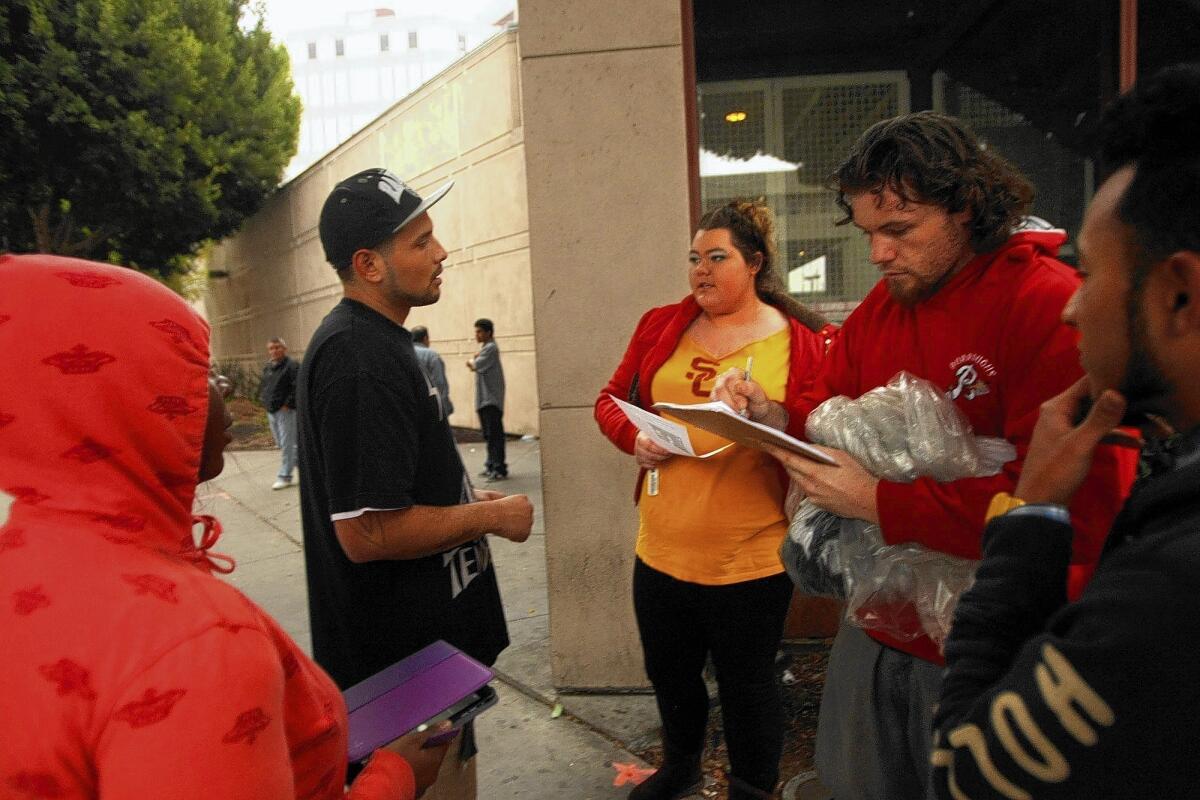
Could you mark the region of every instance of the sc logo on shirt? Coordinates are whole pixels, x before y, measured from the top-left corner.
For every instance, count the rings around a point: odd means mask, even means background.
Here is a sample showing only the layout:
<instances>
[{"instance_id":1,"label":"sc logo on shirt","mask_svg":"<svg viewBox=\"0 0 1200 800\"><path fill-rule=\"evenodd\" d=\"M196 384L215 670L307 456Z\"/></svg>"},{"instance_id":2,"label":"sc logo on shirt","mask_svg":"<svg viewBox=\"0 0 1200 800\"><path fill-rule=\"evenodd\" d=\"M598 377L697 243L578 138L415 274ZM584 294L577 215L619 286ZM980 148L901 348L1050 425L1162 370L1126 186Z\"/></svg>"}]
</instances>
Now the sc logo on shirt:
<instances>
[{"instance_id":1,"label":"sc logo on shirt","mask_svg":"<svg viewBox=\"0 0 1200 800\"><path fill-rule=\"evenodd\" d=\"M702 384L714 380L720 367L720 362L696 356L691 363L691 370L685 374L686 378L692 380L692 394L706 399L710 397L711 389L702 389Z\"/></svg>"}]
</instances>

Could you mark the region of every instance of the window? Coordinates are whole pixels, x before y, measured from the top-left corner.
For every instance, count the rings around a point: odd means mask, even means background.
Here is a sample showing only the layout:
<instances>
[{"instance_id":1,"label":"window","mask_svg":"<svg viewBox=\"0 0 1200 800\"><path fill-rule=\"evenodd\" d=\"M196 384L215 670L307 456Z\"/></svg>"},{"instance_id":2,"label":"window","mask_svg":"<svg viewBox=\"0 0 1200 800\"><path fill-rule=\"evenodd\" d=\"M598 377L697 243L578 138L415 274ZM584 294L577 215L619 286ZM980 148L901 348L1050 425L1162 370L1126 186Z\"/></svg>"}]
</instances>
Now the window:
<instances>
[{"instance_id":1,"label":"window","mask_svg":"<svg viewBox=\"0 0 1200 800\"><path fill-rule=\"evenodd\" d=\"M794 295L806 296L805 301L819 301L831 298L838 299L846 293L844 264L846 244L842 238L823 238L801 239L789 238L781 243L779 256L789 292Z\"/></svg>"},{"instance_id":2,"label":"window","mask_svg":"<svg viewBox=\"0 0 1200 800\"><path fill-rule=\"evenodd\" d=\"M458 47L459 52L465 52L467 49L466 37L465 34L459 33L457 37Z\"/></svg>"},{"instance_id":3,"label":"window","mask_svg":"<svg viewBox=\"0 0 1200 800\"><path fill-rule=\"evenodd\" d=\"M388 52L390 48L389 38L388 34L384 33L385 34L380 34L379 41L380 52Z\"/></svg>"},{"instance_id":4,"label":"window","mask_svg":"<svg viewBox=\"0 0 1200 800\"><path fill-rule=\"evenodd\" d=\"M345 52L344 44L344 40L338 38L335 42L335 52L336 56L340 57L344 56Z\"/></svg>"},{"instance_id":5,"label":"window","mask_svg":"<svg viewBox=\"0 0 1200 800\"><path fill-rule=\"evenodd\" d=\"M307 54L309 60L315 60L317 57L317 46L315 42L307 42Z\"/></svg>"},{"instance_id":6,"label":"window","mask_svg":"<svg viewBox=\"0 0 1200 800\"><path fill-rule=\"evenodd\" d=\"M860 133L876 121L902 113L908 109L908 87L905 73L861 73L845 75L799 76L699 84L701 207L709 210L734 197L763 197L775 212L780 269L792 294L800 296L806 304L835 320L843 319L879 278L876 270L870 266L864 241L851 226L834 226L841 215L823 180L838 165Z\"/></svg>"},{"instance_id":7,"label":"window","mask_svg":"<svg viewBox=\"0 0 1200 800\"><path fill-rule=\"evenodd\" d=\"M418 35L416 31L408 31L408 45L409 49L416 49L418 46Z\"/></svg>"},{"instance_id":8,"label":"window","mask_svg":"<svg viewBox=\"0 0 1200 800\"><path fill-rule=\"evenodd\" d=\"M1059 227L1075 225L1082 217L1092 185L1092 166L1087 159L1074 152L1026 117L965 83L954 80L939 72L934 78L934 108L953 115L967 123L985 146L1001 154L1019 167L1038 189L1030 212ZM1074 248L1065 244L1058 256L1072 264L1075 259Z\"/></svg>"}]
</instances>

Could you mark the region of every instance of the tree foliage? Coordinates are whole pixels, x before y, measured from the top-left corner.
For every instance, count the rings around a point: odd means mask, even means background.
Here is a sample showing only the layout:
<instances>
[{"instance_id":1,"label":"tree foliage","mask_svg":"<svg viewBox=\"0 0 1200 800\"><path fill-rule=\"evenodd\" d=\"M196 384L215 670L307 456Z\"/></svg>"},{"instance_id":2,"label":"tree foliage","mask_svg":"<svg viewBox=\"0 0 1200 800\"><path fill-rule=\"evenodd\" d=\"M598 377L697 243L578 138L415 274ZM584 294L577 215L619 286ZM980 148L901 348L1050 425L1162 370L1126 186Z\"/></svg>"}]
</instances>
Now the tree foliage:
<instances>
[{"instance_id":1,"label":"tree foliage","mask_svg":"<svg viewBox=\"0 0 1200 800\"><path fill-rule=\"evenodd\" d=\"M0 236L0 245L15 251L41 251L109 260L168 275L179 269L204 241L231 234L271 193L296 148L301 103L294 95L286 49L273 43L259 13L252 27L241 22L249 0L5 0L0 3Z\"/></svg>"}]
</instances>

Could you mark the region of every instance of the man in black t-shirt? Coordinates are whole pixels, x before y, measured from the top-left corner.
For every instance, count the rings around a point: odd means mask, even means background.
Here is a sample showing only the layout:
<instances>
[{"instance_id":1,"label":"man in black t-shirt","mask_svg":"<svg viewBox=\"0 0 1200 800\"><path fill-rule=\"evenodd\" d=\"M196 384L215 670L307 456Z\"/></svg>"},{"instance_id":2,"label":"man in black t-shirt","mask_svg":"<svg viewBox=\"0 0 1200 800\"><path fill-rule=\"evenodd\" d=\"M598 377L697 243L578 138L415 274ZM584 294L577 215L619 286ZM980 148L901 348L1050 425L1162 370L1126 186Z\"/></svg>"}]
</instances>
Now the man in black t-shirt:
<instances>
[{"instance_id":1,"label":"man in black t-shirt","mask_svg":"<svg viewBox=\"0 0 1200 800\"><path fill-rule=\"evenodd\" d=\"M327 260L337 269L345 294L313 334L300 372L298 392L302 518L314 657L343 689L441 638L490 665L509 642L503 611L485 534L490 533L518 542L528 539L533 510L527 496L472 489L434 390L417 362L410 333L402 326L411 308L438 302L445 250L434 236L428 209L450 189L449 183L424 200L387 170L373 168L338 183L322 208L319 229ZM429 798L474 797L473 765L451 771L449 757Z\"/></svg>"}]
</instances>

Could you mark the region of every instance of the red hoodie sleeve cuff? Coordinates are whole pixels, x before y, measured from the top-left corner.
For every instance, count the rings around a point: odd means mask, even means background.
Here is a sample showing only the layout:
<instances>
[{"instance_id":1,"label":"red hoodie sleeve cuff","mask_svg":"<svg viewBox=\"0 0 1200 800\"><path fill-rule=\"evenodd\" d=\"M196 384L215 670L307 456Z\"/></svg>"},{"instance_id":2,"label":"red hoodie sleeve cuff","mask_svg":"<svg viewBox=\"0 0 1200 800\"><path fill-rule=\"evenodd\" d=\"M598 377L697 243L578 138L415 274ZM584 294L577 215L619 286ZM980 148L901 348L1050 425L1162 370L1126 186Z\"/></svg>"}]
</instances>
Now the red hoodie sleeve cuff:
<instances>
[{"instance_id":1,"label":"red hoodie sleeve cuff","mask_svg":"<svg viewBox=\"0 0 1200 800\"><path fill-rule=\"evenodd\" d=\"M639 431L634 425L629 425L630 429L623 432L619 446L621 449L630 454L634 454L636 449L636 441Z\"/></svg>"},{"instance_id":2,"label":"red hoodie sleeve cuff","mask_svg":"<svg viewBox=\"0 0 1200 800\"><path fill-rule=\"evenodd\" d=\"M392 751L381 749L375 751L370 760L353 784L347 796L351 800L382 800L387 797L396 800L416 800L416 785L413 770L405 759Z\"/></svg>"}]
</instances>

